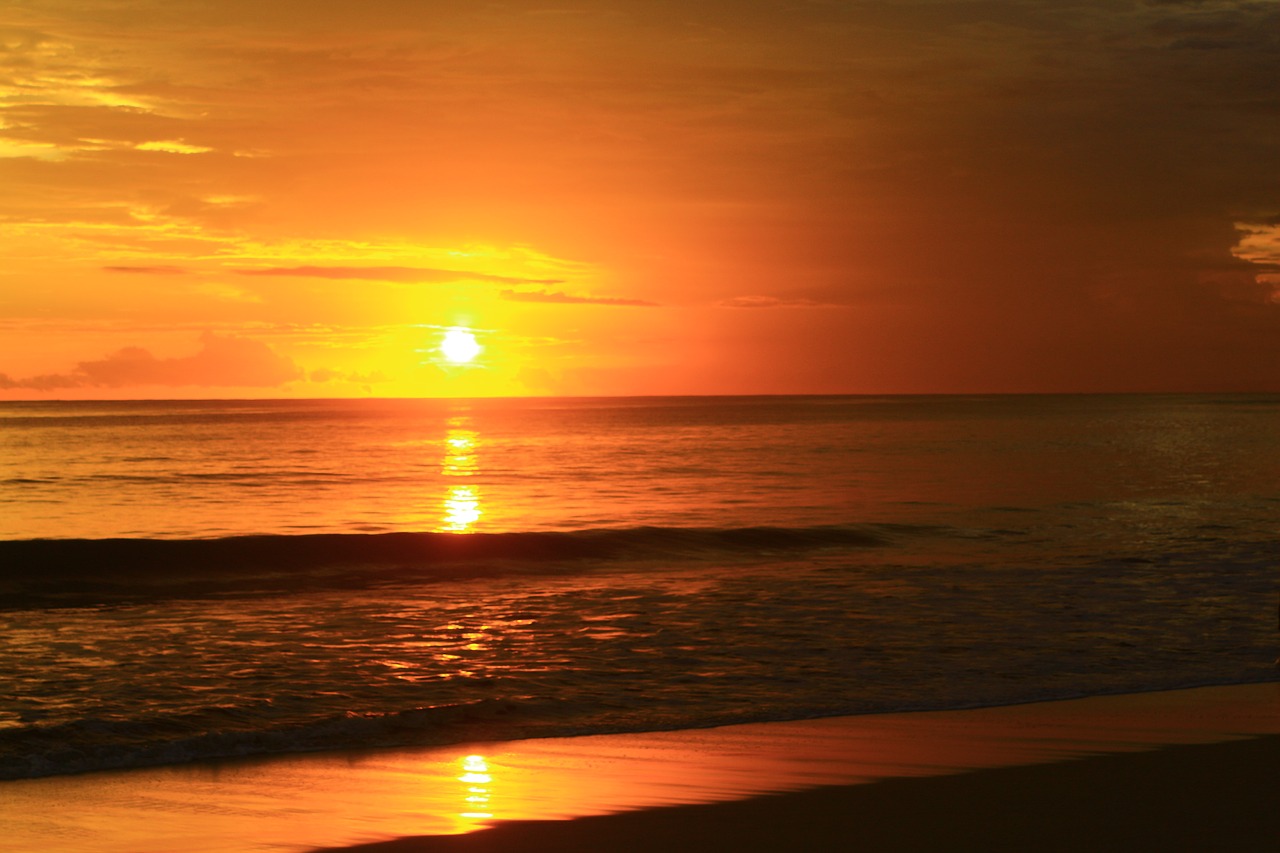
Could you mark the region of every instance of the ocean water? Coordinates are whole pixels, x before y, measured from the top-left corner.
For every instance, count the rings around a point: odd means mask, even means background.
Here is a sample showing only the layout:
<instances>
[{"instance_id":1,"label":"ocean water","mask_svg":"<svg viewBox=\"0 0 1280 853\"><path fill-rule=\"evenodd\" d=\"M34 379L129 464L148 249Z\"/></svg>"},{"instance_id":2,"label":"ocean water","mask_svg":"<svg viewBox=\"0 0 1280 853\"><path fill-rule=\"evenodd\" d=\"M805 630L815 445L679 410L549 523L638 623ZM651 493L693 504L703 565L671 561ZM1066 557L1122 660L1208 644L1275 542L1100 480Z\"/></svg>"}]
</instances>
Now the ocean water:
<instances>
[{"instance_id":1,"label":"ocean water","mask_svg":"<svg viewBox=\"0 0 1280 853\"><path fill-rule=\"evenodd\" d=\"M865 397L2 403L0 414L0 779L250 754L671 728L897 710L956 708L1093 694L1275 680L1280 504L1280 395Z\"/></svg>"}]
</instances>

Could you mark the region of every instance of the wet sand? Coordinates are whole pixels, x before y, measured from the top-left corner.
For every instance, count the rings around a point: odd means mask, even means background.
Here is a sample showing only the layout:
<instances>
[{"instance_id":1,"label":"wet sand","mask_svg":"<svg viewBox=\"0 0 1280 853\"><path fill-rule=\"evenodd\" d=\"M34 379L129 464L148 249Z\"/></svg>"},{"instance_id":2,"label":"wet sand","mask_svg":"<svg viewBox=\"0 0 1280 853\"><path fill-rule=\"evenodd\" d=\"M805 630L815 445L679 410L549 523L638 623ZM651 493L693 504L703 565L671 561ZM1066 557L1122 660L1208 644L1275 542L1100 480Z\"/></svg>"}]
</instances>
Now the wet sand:
<instances>
[{"instance_id":1,"label":"wet sand","mask_svg":"<svg viewBox=\"0 0 1280 853\"><path fill-rule=\"evenodd\" d=\"M13 853L123 853L341 850L386 853L406 851L743 850L1271 850L1280 833L1273 778L1280 756L1280 684L1270 683L1105 697L972 710L875 715L673 732L579 737L228 761L0 783L0 837Z\"/></svg>"},{"instance_id":2,"label":"wet sand","mask_svg":"<svg viewBox=\"0 0 1280 853\"><path fill-rule=\"evenodd\" d=\"M611 851L615 853L701 851L984 851L1272 851L1280 840L1280 812L1276 807L1276 770L1280 765L1280 735L1221 744L1176 746L1139 754L1114 754L1047 765L981 770L958 775L883 781L706 805L683 806L564 821L510 823L467 835L412 838L342 848L343 853L550 853L554 851Z\"/></svg>"}]
</instances>

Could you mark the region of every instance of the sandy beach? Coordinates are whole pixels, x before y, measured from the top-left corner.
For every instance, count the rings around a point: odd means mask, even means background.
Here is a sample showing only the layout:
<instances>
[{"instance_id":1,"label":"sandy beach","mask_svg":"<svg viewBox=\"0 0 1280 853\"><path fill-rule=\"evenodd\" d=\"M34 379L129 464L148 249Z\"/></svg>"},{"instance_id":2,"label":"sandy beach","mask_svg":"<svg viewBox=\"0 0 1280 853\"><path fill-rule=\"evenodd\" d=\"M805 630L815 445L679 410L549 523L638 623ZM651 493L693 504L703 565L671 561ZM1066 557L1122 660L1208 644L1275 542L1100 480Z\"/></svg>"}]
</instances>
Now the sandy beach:
<instances>
[{"instance_id":1,"label":"sandy beach","mask_svg":"<svg viewBox=\"0 0 1280 853\"><path fill-rule=\"evenodd\" d=\"M874 715L672 732L561 738L429 748L298 755L5 782L0 800L0 833L14 853L110 853L346 850L350 851L727 850L883 850L1104 849L1266 850L1277 836L1273 778L1280 746L1280 716L1275 713L1280 686L1273 683L1103 697L972 710Z\"/></svg>"}]
</instances>

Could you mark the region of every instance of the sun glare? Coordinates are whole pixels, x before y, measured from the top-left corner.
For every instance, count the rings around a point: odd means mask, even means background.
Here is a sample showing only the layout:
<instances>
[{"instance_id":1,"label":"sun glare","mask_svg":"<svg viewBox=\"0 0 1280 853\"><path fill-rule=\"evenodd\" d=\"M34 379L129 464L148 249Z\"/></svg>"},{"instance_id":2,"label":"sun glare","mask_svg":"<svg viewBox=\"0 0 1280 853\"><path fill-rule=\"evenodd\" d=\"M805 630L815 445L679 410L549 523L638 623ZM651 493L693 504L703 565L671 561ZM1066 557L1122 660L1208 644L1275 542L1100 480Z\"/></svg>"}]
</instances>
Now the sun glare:
<instances>
[{"instance_id":1,"label":"sun glare","mask_svg":"<svg viewBox=\"0 0 1280 853\"><path fill-rule=\"evenodd\" d=\"M446 330L440 345L440 350L446 360L454 364L464 364L472 362L479 354L482 349L473 332L467 329L459 327L454 327Z\"/></svg>"}]
</instances>

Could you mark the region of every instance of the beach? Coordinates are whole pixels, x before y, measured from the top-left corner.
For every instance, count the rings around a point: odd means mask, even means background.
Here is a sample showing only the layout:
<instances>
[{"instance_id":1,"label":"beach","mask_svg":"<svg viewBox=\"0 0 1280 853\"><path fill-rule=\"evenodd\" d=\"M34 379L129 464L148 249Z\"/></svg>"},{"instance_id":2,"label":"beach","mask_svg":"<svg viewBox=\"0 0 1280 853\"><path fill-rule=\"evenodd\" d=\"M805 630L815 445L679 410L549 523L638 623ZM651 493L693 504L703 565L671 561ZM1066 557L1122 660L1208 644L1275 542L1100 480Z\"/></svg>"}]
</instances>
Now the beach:
<instances>
[{"instance_id":1,"label":"beach","mask_svg":"<svg viewBox=\"0 0 1280 853\"><path fill-rule=\"evenodd\" d=\"M0 831L14 853L123 853L345 850L384 851L697 850L857 849L866 850L1101 849L1266 850L1280 823L1274 811L1274 770L1280 745L1279 685L1267 683L1109 696L981 709L873 715L689 730L466 744L451 747L308 754L5 782Z\"/></svg>"},{"instance_id":2,"label":"beach","mask_svg":"<svg viewBox=\"0 0 1280 853\"><path fill-rule=\"evenodd\" d=\"M725 0L263 2L259 0L0 0L0 853L713 853L717 851L1280 851L1275 772L1280 765L1280 159L1275 156L1280 0L729 2Z\"/></svg>"}]
</instances>

